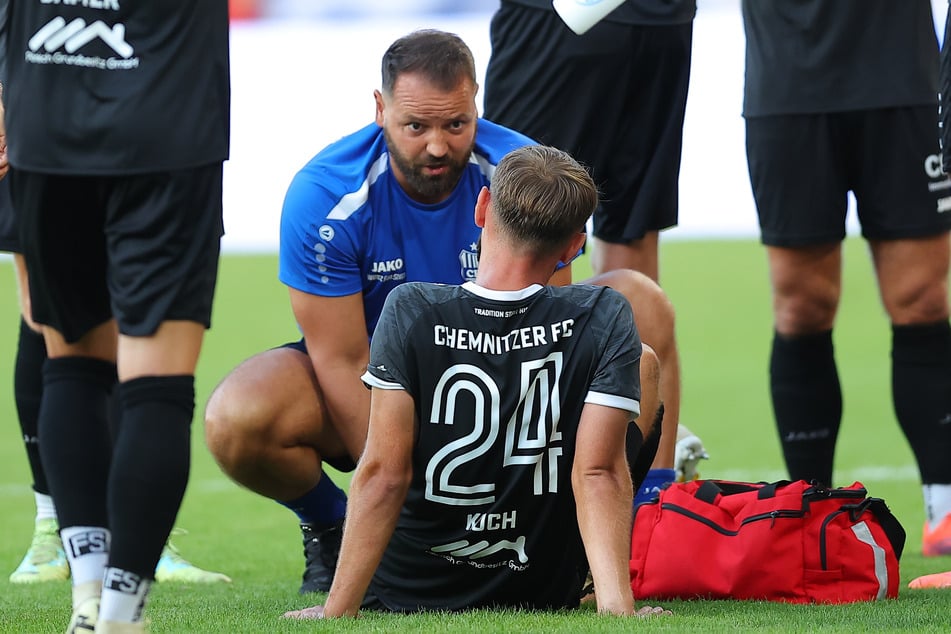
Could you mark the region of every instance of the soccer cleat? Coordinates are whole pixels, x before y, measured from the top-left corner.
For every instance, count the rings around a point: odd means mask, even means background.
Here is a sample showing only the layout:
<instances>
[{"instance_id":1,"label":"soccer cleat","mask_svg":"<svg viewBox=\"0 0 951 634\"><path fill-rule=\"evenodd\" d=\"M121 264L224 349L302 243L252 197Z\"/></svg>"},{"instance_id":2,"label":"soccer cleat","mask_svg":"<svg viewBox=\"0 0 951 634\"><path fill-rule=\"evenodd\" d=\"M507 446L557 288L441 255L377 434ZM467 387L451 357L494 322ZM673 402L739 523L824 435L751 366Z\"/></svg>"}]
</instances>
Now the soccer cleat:
<instances>
[{"instance_id":1,"label":"soccer cleat","mask_svg":"<svg viewBox=\"0 0 951 634\"><path fill-rule=\"evenodd\" d=\"M675 448L674 468L676 473L676 481L683 482L695 480L699 478L697 467L700 460L709 459L709 455L705 449L699 437L694 434L683 424L678 424L677 441Z\"/></svg>"},{"instance_id":2,"label":"soccer cleat","mask_svg":"<svg viewBox=\"0 0 951 634\"><path fill-rule=\"evenodd\" d=\"M922 554L925 556L934 556L947 555L951 554L951 513L948 513L943 519L934 529L930 529L928 521L926 521L923 528L922 547Z\"/></svg>"},{"instance_id":3,"label":"soccer cleat","mask_svg":"<svg viewBox=\"0 0 951 634\"><path fill-rule=\"evenodd\" d=\"M948 572L938 573L921 576L914 579L909 583L908 587L912 589L932 589L951 588L951 571Z\"/></svg>"},{"instance_id":4,"label":"soccer cleat","mask_svg":"<svg viewBox=\"0 0 951 634\"><path fill-rule=\"evenodd\" d=\"M332 584L338 560L343 530L343 518L329 527L319 529L314 524L301 523L305 560L305 568L299 593L304 594L315 592L328 592Z\"/></svg>"},{"instance_id":5,"label":"soccer cleat","mask_svg":"<svg viewBox=\"0 0 951 634\"><path fill-rule=\"evenodd\" d=\"M66 634L88 634L96 631L96 626L98 615L100 601L100 597L90 597L77 605L74 609L72 615Z\"/></svg>"},{"instance_id":6,"label":"soccer cleat","mask_svg":"<svg viewBox=\"0 0 951 634\"><path fill-rule=\"evenodd\" d=\"M97 623L100 604L100 599L102 583L98 581L90 581L72 587L72 601L73 609L71 619L65 634L88 634L95 631Z\"/></svg>"},{"instance_id":7,"label":"soccer cleat","mask_svg":"<svg viewBox=\"0 0 951 634\"><path fill-rule=\"evenodd\" d=\"M185 560L169 539L166 543L156 568L155 577L156 581L161 582L196 583L229 583L233 580L225 574L202 569ZM172 530L172 535L183 535L187 533L184 529L177 528Z\"/></svg>"},{"instance_id":8,"label":"soccer cleat","mask_svg":"<svg viewBox=\"0 0 951 634\"><path fill-rule=\"evenodd\" d=\"M62 542L58 532L58 524L56 519L42 519L36 521L30 546L23 559L9 578L11 583L35 583L68 579L70 575L70 569L63 548Z\"/></svg>"}]
</instances>

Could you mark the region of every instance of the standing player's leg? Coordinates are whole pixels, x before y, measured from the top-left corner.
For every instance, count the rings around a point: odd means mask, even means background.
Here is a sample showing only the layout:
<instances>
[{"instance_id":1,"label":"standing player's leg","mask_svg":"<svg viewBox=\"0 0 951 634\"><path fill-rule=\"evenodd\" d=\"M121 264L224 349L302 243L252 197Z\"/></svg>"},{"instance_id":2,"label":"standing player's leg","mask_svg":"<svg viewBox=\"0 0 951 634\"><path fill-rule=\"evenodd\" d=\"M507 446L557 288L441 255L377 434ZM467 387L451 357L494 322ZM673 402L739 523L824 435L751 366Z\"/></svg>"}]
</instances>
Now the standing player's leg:
<instances>
[{"instance_id":1,"label":"standing player's leg","mask_svg":"<svg viewBox=\"0 0 951 634\"><path fill-rule=\"evenodd\" d=\"M775 419L784 458L791 479L817 480L831 487L834 454L842 413L842 398L833 346L832 331L841 292L841 244L835 243L822 246L803 248L767 247L771 283L773 291L774 332L770 361L770 389Z\"/></svg>"},{"instance_id":2,"label":"standing player's leg","mask_svg":"<svg viewBox=\"0 0 951 634\"><path fill-rule=\"evenodd\" d=\"M834 352L832 331L841 295L841 241L846 237L845 224L850 186L852 146L845 142L843 129L848 129L848 114L750 117L746 118L746 148L751 185L755 199L762 241L766 247L772 294L773 336L769 361L769 386L774 417L786 466L791 479L817 480L831 487L834 454L842 417L842 396Z\"/></svg>"},{"instance_id":3,"label":"standing player's leg","mask_svg":"<svg viewBox=\"0 0 951 634\"><path fill-rule=\"evenodd\" d=\"M191 426L195 403L195 372L205 331L210 325L222 230L222 164L216 163L190 169L111 179L106 190L104 233L111 237L107 245L110 306L116 317L119 333L117 345L118 412L107 494L111 544L105 569L99 623L139 626L159 561L182 503L190 469Z\"/></svg>"},{"instance_id":4,"label":"standing player's leg","mask_svg":"<svg viewBox=\"0 0 951 634\"><path fill-rule=\"evenodd\" d=\"M883 302L892 324L892 397L898 421L914 453L922 481L926 519L923 531L923 553L927 556L951 554L951 461L947 458L951 452L951 327L949 323L948 285L949 271L949 233L945 232L933 237L902 240L869 240Z\"/></svg>"},{"instance_id":5,"label":"standing player's leg","mask_svg":"<svg viewBox=\"0 0 951 634\"><path fill-rule=\"evenodd\" d=\"M10 578L11 583L29 583L68 579L70 572L60 537L55 508L40 455L38 436L38 424L40 404L42 393L42 367L47 357L41 328L32 321L29 300L29 285L25 263L22 254L14 253L14 260L21 317L14 371L14 391L17 413L33 478L33 488L36 506L35 526L30 548Z\"/></svg>"}]
</instances>

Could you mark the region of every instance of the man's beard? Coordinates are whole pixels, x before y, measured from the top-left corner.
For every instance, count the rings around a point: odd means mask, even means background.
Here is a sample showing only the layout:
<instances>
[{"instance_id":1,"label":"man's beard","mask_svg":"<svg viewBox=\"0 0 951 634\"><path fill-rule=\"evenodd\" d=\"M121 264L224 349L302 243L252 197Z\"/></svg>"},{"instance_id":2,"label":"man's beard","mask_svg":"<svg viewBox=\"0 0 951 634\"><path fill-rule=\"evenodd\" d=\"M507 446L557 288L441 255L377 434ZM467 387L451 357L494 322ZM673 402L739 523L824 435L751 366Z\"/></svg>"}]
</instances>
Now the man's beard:
<instances>
[{"instance_id":1,"label":"man's beard","mask_svg":"<svg viewBox=\"0 0 951 634\"><path fill-rule=\"evenodd\" d=\"M474 147L474 141L461 160L455 161L447 156L437 160L429 157L420 162L414 162L400 153L387 133L386 139L390 156L394 163L405 179L408 185L414 191L408 192L412 196L421 198L426 201L440 201L448 197L456 186L468 162ZM424 173L423 169L443 166L449 167L446 172L436 175L428 175Z\"/></svg>"}]
</instances>

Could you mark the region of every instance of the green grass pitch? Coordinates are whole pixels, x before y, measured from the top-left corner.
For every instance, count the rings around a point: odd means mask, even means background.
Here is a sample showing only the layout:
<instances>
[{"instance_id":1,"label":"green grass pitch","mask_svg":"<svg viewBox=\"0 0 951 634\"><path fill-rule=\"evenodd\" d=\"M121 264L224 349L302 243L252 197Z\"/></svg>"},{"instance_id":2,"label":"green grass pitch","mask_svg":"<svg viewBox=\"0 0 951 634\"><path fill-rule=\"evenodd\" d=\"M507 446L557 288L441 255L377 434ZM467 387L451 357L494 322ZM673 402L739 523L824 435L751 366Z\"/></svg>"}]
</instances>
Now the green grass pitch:
<instances>
[{"instance_id":1,"label":"green grass pitch","mask_svg":"<svg viewBox=\"0 0 951 634\"><path fill-rule=\"evenodd\" d=\"M214 320L197 373L197 414L193 429L193 463L190 484L177 524L190 532L175 542L190 561L233 576L234 584L197 587L157 585L147 608L153 633L365 631L541 632L672 631L946 631L951 613L951 590L914 592L904 586L917 575L951 569L951 557L924 559L920 554L922 499L914 462L893 416L889 384L889 328L878 298L864 242L853 238L846 242L844 294L834 341L844 393L844 417L836 463L836 485L862 480L874 496L883 497L907 529L908 539L902 563L902 593L897 601L841 606L797 606L752 602L711 601L665 602L675 616L636 623L596 615L589 609L557 614L492 613L410 616L368 615L356 621L291 623L278 618L284 611L317 603L321 595L301 597L296 594L302 565L300 535L293 517L286 509L236 486L221 474L203 443L200 412L211 389L233 366L251 354L296 337L286 290L276 279L276 256L225 256L222 260ZM701 465L701 476L748 480L779 480L784 474L768 398L767 356L771 334L770 298L764 249L752 240L666 241L662 244L661 279L678 312L677 330L683 371L682 421L700 435L712 457ZM62 632L70 615L68 582L23 587L6 581L30 540L34 509L27 464L15 415L11 377L18 325L12 262L0 259L0 358L0 578L0 633ZM334 474L343 486L348 477Z\"/></svg>"}]
</instances>

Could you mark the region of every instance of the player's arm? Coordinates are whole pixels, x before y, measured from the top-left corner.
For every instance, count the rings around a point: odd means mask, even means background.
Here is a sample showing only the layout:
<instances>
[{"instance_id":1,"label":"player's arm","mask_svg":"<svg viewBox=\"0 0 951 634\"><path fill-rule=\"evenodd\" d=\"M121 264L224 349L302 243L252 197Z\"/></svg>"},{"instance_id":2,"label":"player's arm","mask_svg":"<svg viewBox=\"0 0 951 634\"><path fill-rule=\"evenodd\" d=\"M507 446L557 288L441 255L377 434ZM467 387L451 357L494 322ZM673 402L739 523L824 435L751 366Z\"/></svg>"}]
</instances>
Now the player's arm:
<instances>
[{"instance_id":1,"label":"player's arm","mask_svg":"<svg viewBox=\"0 0 951 634\"><path fill-rule=\"evenodd\" d=\"M625 455L625 442L626 432L631 416L630 412L602 405L587 403L584 407L579 425L574 462L572 469L572 485L576 502L578 523L595 587L598 611L616 614L632 614L634 605L629 576L629 567L633 493Z\"/></svg>"},{"instance_id":2,"label":"player's arm","mask_svg":"<svg viewBox=\"0 0 951 634\"><path fill-rule=\"evenodd\" d=\"M327 617L356 615L371 580L394 530L412 478L412 452L415 436L415 412L413 399L406 391L373 388L372 393L370 420L366 449L351 482L349 504L337 570L323 613Z\"/></svg>"},{"instance_id":3,"label":"player's arm","mask_svg":"<svg viewBox=\"0 0 951 634\"><path fill-rule=\"evenodd\" d=\"M366 368L369 357L369 349L362 293L357 293L340 297L326 297L314 295L291 288L290 295L293 312L304 336L330 423L337 432L354 460L358 459L365 446L370 405L370 394L360 378Z\"/></svg>"}]
</instances>

